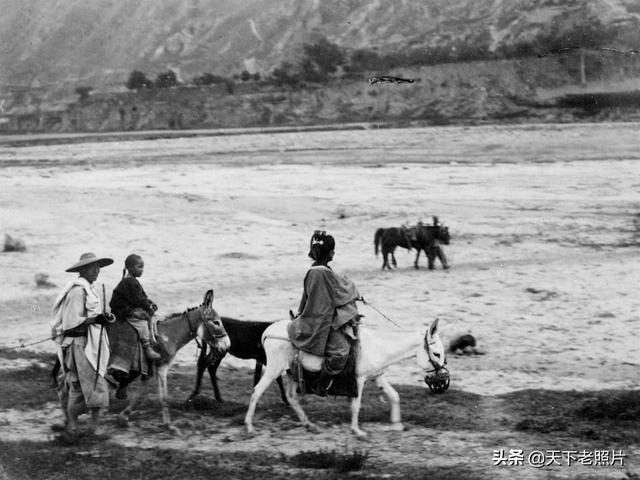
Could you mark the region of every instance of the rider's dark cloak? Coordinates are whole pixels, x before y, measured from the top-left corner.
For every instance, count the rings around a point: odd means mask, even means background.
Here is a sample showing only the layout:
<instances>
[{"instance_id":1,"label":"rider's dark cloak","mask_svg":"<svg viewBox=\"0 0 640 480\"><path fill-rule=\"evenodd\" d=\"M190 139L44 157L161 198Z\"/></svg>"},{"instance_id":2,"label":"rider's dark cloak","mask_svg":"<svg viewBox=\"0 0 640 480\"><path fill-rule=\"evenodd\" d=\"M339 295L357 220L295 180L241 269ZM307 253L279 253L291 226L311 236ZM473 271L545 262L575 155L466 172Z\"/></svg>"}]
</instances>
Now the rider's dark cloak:
<instances>
[{"instance_id":1,"label":"rider's dark cloak","mask_svg":"<svg viewBox=\"0 0 640 480\"><path fill-rule=\"evenodd\" d=\"M324 355L327 339L332 328L336 330L357 316L358 312L355 302L360 296L355 284L346 277L338 275L327 266L314 266L309 269L304 280L304 289L297 316L288 326L288 335L291 342L297 347L306 352L320 356Z\"/></svg>"}]
</instances>

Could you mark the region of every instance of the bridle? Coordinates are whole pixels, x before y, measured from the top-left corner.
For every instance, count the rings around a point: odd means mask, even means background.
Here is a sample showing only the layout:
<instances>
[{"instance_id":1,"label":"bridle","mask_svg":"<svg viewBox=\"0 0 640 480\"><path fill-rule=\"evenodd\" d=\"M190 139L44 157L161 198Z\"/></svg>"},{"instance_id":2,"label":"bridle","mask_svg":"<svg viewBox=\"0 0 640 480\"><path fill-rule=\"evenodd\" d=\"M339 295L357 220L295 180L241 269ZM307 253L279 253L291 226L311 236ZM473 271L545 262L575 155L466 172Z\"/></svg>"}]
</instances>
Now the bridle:
<instances>
[{"instance_id":1,"label":"bridle","mask_svg":"<svg viewBox=\"0 0 640 480\"><path fill-rule=\"evenodd\" d=\"M197 336L197 330L200 325L205 329L210 338L217 339L223 338L228 336L227 332L217 333L213 331L207 320L205 320L204 315L203 308L208 308L203 305L187 310L185 313L190 332L191 338L195 339L198 349L205 349L206 346L200 342ZM221 353L218 348L212 345L208 357L208 364L212 363ZM191 315L196 312L199 314L199 319L194 319ZM194 329L194 321L196 326Z\"/></svg>"},{"instance_id":2,"label":"bridle","mask_svg":"<svg viewBox=\"0 0 640 480\"><path fill-rule=\"evenodd\" d=\"M213 338L223 338L228 335L225 333L214 333L211 329L209 322L206 321L202 310L203 306L199 306L186 311L185 313L190 332L191 338L197 338L197 330L200 325L203 325L209 335ZM199 315L199 319L196 322L196 327L194 328L191 314L196 311Z\"/></svg>"},{"instance_id":3,"label":"bridle","mask_svg":"<svg viewBox=\"0 0 640 480\"><path fill-rule=\"evenodd\" d=\"M192 339L197 337L197 329L199 325L199 324L196 323L196 327L194 328L192 323L191 320L191 313L196 311L200 313L201 320L202 318L202 313L200 309L200 307L196 307L187 310L183 313L186 317L187 323L190 331L190 335Z\"/></svg>"},{"instance_id":4,"label":"bridle","mask_svg":"<svg viewBox=\"0 0 640 480\"><path fill-rule=\"evenodd\" d=\"M425 372L425 376L424 380L430 390L436 393L443 393L448 389L450 382L450 375L448 370L445 365L446 365L446 357L442 366L434 359L435 355L433 354L427 335L424 340L424 346L430 363L433 368L432 370L427 369Z\"/></svg>"}]
</instances>

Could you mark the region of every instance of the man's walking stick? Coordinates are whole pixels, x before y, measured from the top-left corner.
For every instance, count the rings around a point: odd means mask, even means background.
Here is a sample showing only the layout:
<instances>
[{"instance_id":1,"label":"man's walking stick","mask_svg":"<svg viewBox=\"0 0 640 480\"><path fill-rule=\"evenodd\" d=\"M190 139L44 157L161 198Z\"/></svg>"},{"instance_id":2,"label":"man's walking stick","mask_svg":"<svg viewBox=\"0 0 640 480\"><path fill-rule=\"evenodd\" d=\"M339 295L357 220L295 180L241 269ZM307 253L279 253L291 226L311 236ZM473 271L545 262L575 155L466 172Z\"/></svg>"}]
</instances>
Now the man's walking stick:
<instances>
[{"instance_id":1,"label":"man's walking stick","mask_svg":"<svg viewBox=\"0 0 640 480\"><path fill-rule=\"evenodd\" d=\"M101 355L102 343L102 338L104 330L104 316L106 311L105 308L106 297L105 292L105 288L104 284L102 285L103 295L102 312L103 318L103 322L101 326L99 338L99 343L97 360L96 373L93 389L95 390L98 381L99 375Z\"/></svg>"}]
</instances>

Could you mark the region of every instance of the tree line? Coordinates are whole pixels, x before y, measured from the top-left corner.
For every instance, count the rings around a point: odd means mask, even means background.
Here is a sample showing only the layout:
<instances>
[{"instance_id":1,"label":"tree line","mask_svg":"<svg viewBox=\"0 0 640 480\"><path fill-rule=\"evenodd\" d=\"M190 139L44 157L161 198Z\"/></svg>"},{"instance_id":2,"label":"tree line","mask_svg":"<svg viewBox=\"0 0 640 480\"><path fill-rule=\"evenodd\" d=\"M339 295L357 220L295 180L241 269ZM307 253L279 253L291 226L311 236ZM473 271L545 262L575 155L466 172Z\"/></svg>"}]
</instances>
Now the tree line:
<instances>
[{"instance_id":1,"label":"tree line","mask_svg":"<svg viewBox=\"0 0 640 480\"><path fill-rule=\"evenodd\" d=\"M233 93L234 82L238 80L243 82L256 81L280 86L299 87L309 83L324 84L335 78L359 78L369 72L387 72L400 67L415 67L449 63L492 60L545 55L575 48L596 49L609 44L616 39L617 33L614 28L604 26L597 18L582 24L576 24L573 28L559 32L557 25L553 25L548 33L542 33L533 38L516 42L491 50L489 34L470 40L455 40L445 46L413 47L391 53L382 53L372 48L350 49L342 48L324 38L312 43L304 43L299 61L284 61L263 79L259 73L251 73L246 70L231 77L205 73L190 80L187 84L198 85L225 85L228 92ZM176 74L170 70L158 74L155 80L151 80L141 71L133 70L126 83L127 88L132 89L173 87L179 84Z\"/></svg>"}]
</instances>

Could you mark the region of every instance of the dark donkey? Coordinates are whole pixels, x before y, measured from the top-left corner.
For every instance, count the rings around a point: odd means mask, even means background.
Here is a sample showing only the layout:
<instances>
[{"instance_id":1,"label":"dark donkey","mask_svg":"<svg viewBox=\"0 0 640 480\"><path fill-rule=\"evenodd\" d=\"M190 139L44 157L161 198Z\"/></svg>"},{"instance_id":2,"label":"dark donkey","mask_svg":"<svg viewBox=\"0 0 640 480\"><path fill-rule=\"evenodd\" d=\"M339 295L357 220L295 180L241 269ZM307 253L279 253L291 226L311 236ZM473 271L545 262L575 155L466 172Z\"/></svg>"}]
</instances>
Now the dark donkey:
<instances>
[{"instance_id":1,"label":"dark donkey","mask_svg":"<svg viewBox=\"0 0 640 480\"><path fill-rule=\"evenodd\" d=\"M418 264L420 253L423 250L428 260L428 267L431 271L435 266L435 258L437 257L441 263L444 270L449 268L446 257L440 245L440 242L448 246L450 242L450 236L448 227L444 226L438 224L437 217L434 217L434 225L424 225L419 222L417 226L411 227L412 231L412 246L416 249L417 253L414 264L415 269L419 268Z\"/></svg>"},{"instance_id":2,"label":"dark donkey","mask_svg":"<svg viewBox=\"0 0 640 480\"><path fill-rule=\"evenodd\" d=\"M397 263L394 254L396 247L401 247L410 250L413 248L411 241L409 229L405 227L392 227L390 228L379 228L375 233L374 239L375 251L376 256L377 256L379 248L381 248L383 259L382 270L386 268L391 270L388 260L389 253L394 267L397 267Z\"/></svg>"},{"instance_id":3,"label":"dark donkey","mask_svg":"<svg viewBox=\"0 0 640 480\"><path fill-rule=\"evenodd\" d=\"M261 378L263 365L266 365L266 355L260 339L264 331L271 323L267 322L240 320L228 317L221 317L222 323L230 339L231 343L228 353L240 359L256 359L253 384L255 386ZM207 354L207 344L203 343L197 363L197 370L195 387L187 400L187 403L200 393L202 378L206 368L209 374L214 392L215 398L219 403L223 401L218 387L216 373L225 353L217 356L214 352ZM288 403L280 376L277 380L283 402Z\"/></svg>"}]
</instances>

